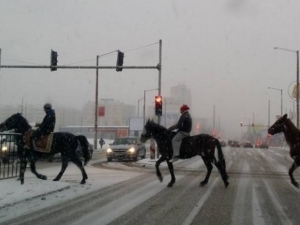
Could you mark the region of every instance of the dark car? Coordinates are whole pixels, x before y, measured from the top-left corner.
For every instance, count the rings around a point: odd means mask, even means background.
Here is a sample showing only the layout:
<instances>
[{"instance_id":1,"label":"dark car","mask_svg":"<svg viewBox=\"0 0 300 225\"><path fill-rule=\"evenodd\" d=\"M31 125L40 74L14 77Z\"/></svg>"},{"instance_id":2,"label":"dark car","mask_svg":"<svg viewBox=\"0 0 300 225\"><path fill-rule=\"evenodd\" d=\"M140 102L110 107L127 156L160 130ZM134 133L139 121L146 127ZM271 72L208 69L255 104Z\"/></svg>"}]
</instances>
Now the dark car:
<instances>
[{"instance_id":1,"label":"dark car","mask_svg":"<svg viewBox=\"0 0 300 225\"><path fill-rule=\"evenodd\" d=\"M244 148L253 148L253 146L251 142L245 142L244 144Z\"/></svg>"},{"instance_id":2,"label":"dark car","mask_svg":"<svg viewBox=\"0 0 300 225\"><path fill-rule=\"evenodd\" d=\"M233 147L240 147L240 143L237 141L231 141L230 146Z\"/></svg>"},{"instance_id":3,"label":"dark car","mask_svg":"<svg viewBox=\"0 0 300 225\"><path fill-rule=\"evenodd\" d=\"M137 137L120 137L115 140L106 151L107 161L109 162L113 160L114 159L120 159L118 160L127 159L137 161L140 156L143 160L146 156L146 148L144 144L139 141L141 140Z\"/></svg>"},{"instance_id":4,"label":"dark car","mask_svg":"<svg viewBox=\"0 0 300 225\"><path fill-rule=\"evenodd\" d=\"M268 149L268 144L263 142L263 143L260 144L260 148Z\"/></svg>"},{"instance_id":5,"label":"dark car","mask_svg":"<svg viewBox=\"0 0 300 225\"><path fill-rule=\"evenodd\" d=\"M223 139L222 141L221 139L220 144L222 147L226 147L227 145L225 141Z\"/></svg>"}]
</instances>

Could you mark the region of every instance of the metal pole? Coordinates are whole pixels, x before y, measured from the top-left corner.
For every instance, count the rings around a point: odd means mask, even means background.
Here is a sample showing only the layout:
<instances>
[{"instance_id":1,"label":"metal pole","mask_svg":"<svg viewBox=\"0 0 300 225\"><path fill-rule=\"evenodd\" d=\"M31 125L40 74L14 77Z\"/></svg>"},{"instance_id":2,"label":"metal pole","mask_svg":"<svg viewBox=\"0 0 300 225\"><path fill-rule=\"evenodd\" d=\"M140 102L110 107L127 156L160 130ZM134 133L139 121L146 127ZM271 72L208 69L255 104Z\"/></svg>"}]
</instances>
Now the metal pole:
<instances>
[{"instance_id":1,"label":"metal pole","mask_svg":"<svg viewBox=\"0 0 300 225\"><path fill-rule=\"evenodd\" d=\"M297 127L299 130L299 52L298 50L296 51L297 55L297 86L296 91L297 89L297 95L296 100L297 98Z\"/></svg>"},{"instance_id":2,"label":"metal pole","mask_svg":"<svg viewBox=\"0 0 300 225\"><path fill-rule=\"evenodd\" d=\"M159 75L158 79L159 77L158 82L158 95L161 96L161 76L162 58L161 53L162 55L162 40L159 40ZM158 124L160 124L160 116L158 116Z\"/></svg>"},{"instance_id":3,"label":"metal pole","mask_svg":"<svg viewBox=\"0 0 300 225\"><path fill-rule=\"evenodd\" d=\"M145 121L145 114L146 100L146 90L144 90L144 99L143 112L143 116L144 126L146 122Z\"/></svg>"},{"instance_id":4,"label":"metal pole","mask_svg":"<svg viewBox=\"0 0 300 225\"><path fill-rule=\"evenodd\" d=\"M282 92L282 88L281 90L281 118L283 115L283 105Z\"/></svg>"},{"instance_id":5,"label":"metal pole","mask_svg":"<svg viewBox=\"0 0 300 225\"><path fill-rule=\"evenodd\" d=\"M268 102L268 127L270 127L270 99Z\"/></svg>"},{"instance_id":6,"label":"metal pole","mask_svg":"<svg viewBox=\"0 0 300 225\"><path fill-rule=\"evenodd\" d=\"M162 41L160 38L159 43L159 63L158 68L159 72L158 87L158 94L160 97L161 93L161 80L162 64ZM159 151L157 148L157 158L159 158ZM158 116L158 124L160 124L160 116Z\"/></svg>"},{"instance_id":7,"label":"metal pole","mask_svg":"<svg viewBox=\"0 0 300 225\"><path fill-rule=\"evenodd\" d=\"M94 149L97 149L97 135L98 119L98 67L96 70L96 83L95 100L95 122L94 131L95 129L94 138ZM98 66L99 61L99 57L97 54L96 60L97 68Z\"/></svg>"}]
</instances>

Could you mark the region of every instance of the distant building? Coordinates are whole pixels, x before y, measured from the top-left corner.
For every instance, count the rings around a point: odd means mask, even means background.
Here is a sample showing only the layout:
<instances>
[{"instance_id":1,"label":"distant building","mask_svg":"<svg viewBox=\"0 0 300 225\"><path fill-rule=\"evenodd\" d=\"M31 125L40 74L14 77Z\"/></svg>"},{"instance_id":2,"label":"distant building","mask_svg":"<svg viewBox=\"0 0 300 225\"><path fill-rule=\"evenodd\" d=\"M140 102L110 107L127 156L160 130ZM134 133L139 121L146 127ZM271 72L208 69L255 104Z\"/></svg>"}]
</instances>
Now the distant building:
<instances>
[{"instance_id":1,"label":"distant building","mask_svg":"<svg viewBox=\"0 0 300 225\"><path fill-rule=\"evenodd\" d=\"M100 99L99 103L98 104L98 126L119 126L128 125L130 116L131 117L135 117L135 106L133 105L129 105L122 102L117 101L113 99ZM84 105L82 113L81 125L85 126L89 125L93 125L95 122L95 102L89 102ZM103 114L104 115L99 114L100 110Z\"/></svg>"}]
</instances>

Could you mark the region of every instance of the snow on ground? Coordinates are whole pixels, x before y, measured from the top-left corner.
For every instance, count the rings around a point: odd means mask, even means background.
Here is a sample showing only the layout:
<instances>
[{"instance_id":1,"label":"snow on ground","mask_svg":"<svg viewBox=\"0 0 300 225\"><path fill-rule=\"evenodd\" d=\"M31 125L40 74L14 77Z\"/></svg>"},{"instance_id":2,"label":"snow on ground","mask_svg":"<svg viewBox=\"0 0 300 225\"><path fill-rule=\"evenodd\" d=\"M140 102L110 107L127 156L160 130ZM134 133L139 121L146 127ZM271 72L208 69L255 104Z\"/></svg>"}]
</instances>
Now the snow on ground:
<instances>
[{"instance_id":1,"label":"snow on ground","mask_svg":"<svg viewBox=\"0 0 300 225\"><path fill-rule=\"evenodd\" d=\"M44 169L37 170L48 177L48 180L41 180L37 178L30 172L29 167L26 171L25 176L25 181L22 186L16 178L1 180L0 185L1 194L0 201L0 224L2 222L23 214L27 212L36 210L53 205L66 200L71 199L84 194L124 181L128 180L140 175L141 173L126 171L102 169L89 165L85 167L87 173L89 177L85 185L81 185L80 182L82 178L80 171L76 166L70 163L63 176L60 181L56 182L52 181L60 170L60 166Z\"/></svg>"}]
</instances>

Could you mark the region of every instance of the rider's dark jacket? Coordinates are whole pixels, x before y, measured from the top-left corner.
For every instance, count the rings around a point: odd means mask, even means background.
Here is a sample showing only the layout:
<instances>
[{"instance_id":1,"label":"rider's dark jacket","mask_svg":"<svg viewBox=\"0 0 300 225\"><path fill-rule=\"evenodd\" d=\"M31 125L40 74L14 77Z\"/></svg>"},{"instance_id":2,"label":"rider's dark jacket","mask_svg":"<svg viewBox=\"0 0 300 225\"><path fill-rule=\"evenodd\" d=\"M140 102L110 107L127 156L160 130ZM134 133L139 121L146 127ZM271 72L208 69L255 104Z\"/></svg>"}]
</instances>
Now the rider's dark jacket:
<instances>
[{"instance_id":1,"label":"rider's dark jacket","mask_svg":"<svg viewBox=\"0 0 300 225\"><path fill-rule=\"evenodd\" d=\"M39 127L34 134L34 136L36 139L39 138L44 135L47 135L54 131L56 119L55 111L52 109L50 109L46 111L46 114L42 122L39 126Z\"/></svg>"},{"instance_id":2,"label":"rider's dark jacket","mask_svg":"<svg viewBox=\"0 0 300 225\"><path fill-rule=\"evenodd\" d=\"M170 130L178 129L178 133L179 131L186 132L190 133L192 128L192 119L188 111L185 111L180 117L178 123L174 125L169 128L169 130Z\"/></svg>"}]
</instances>

